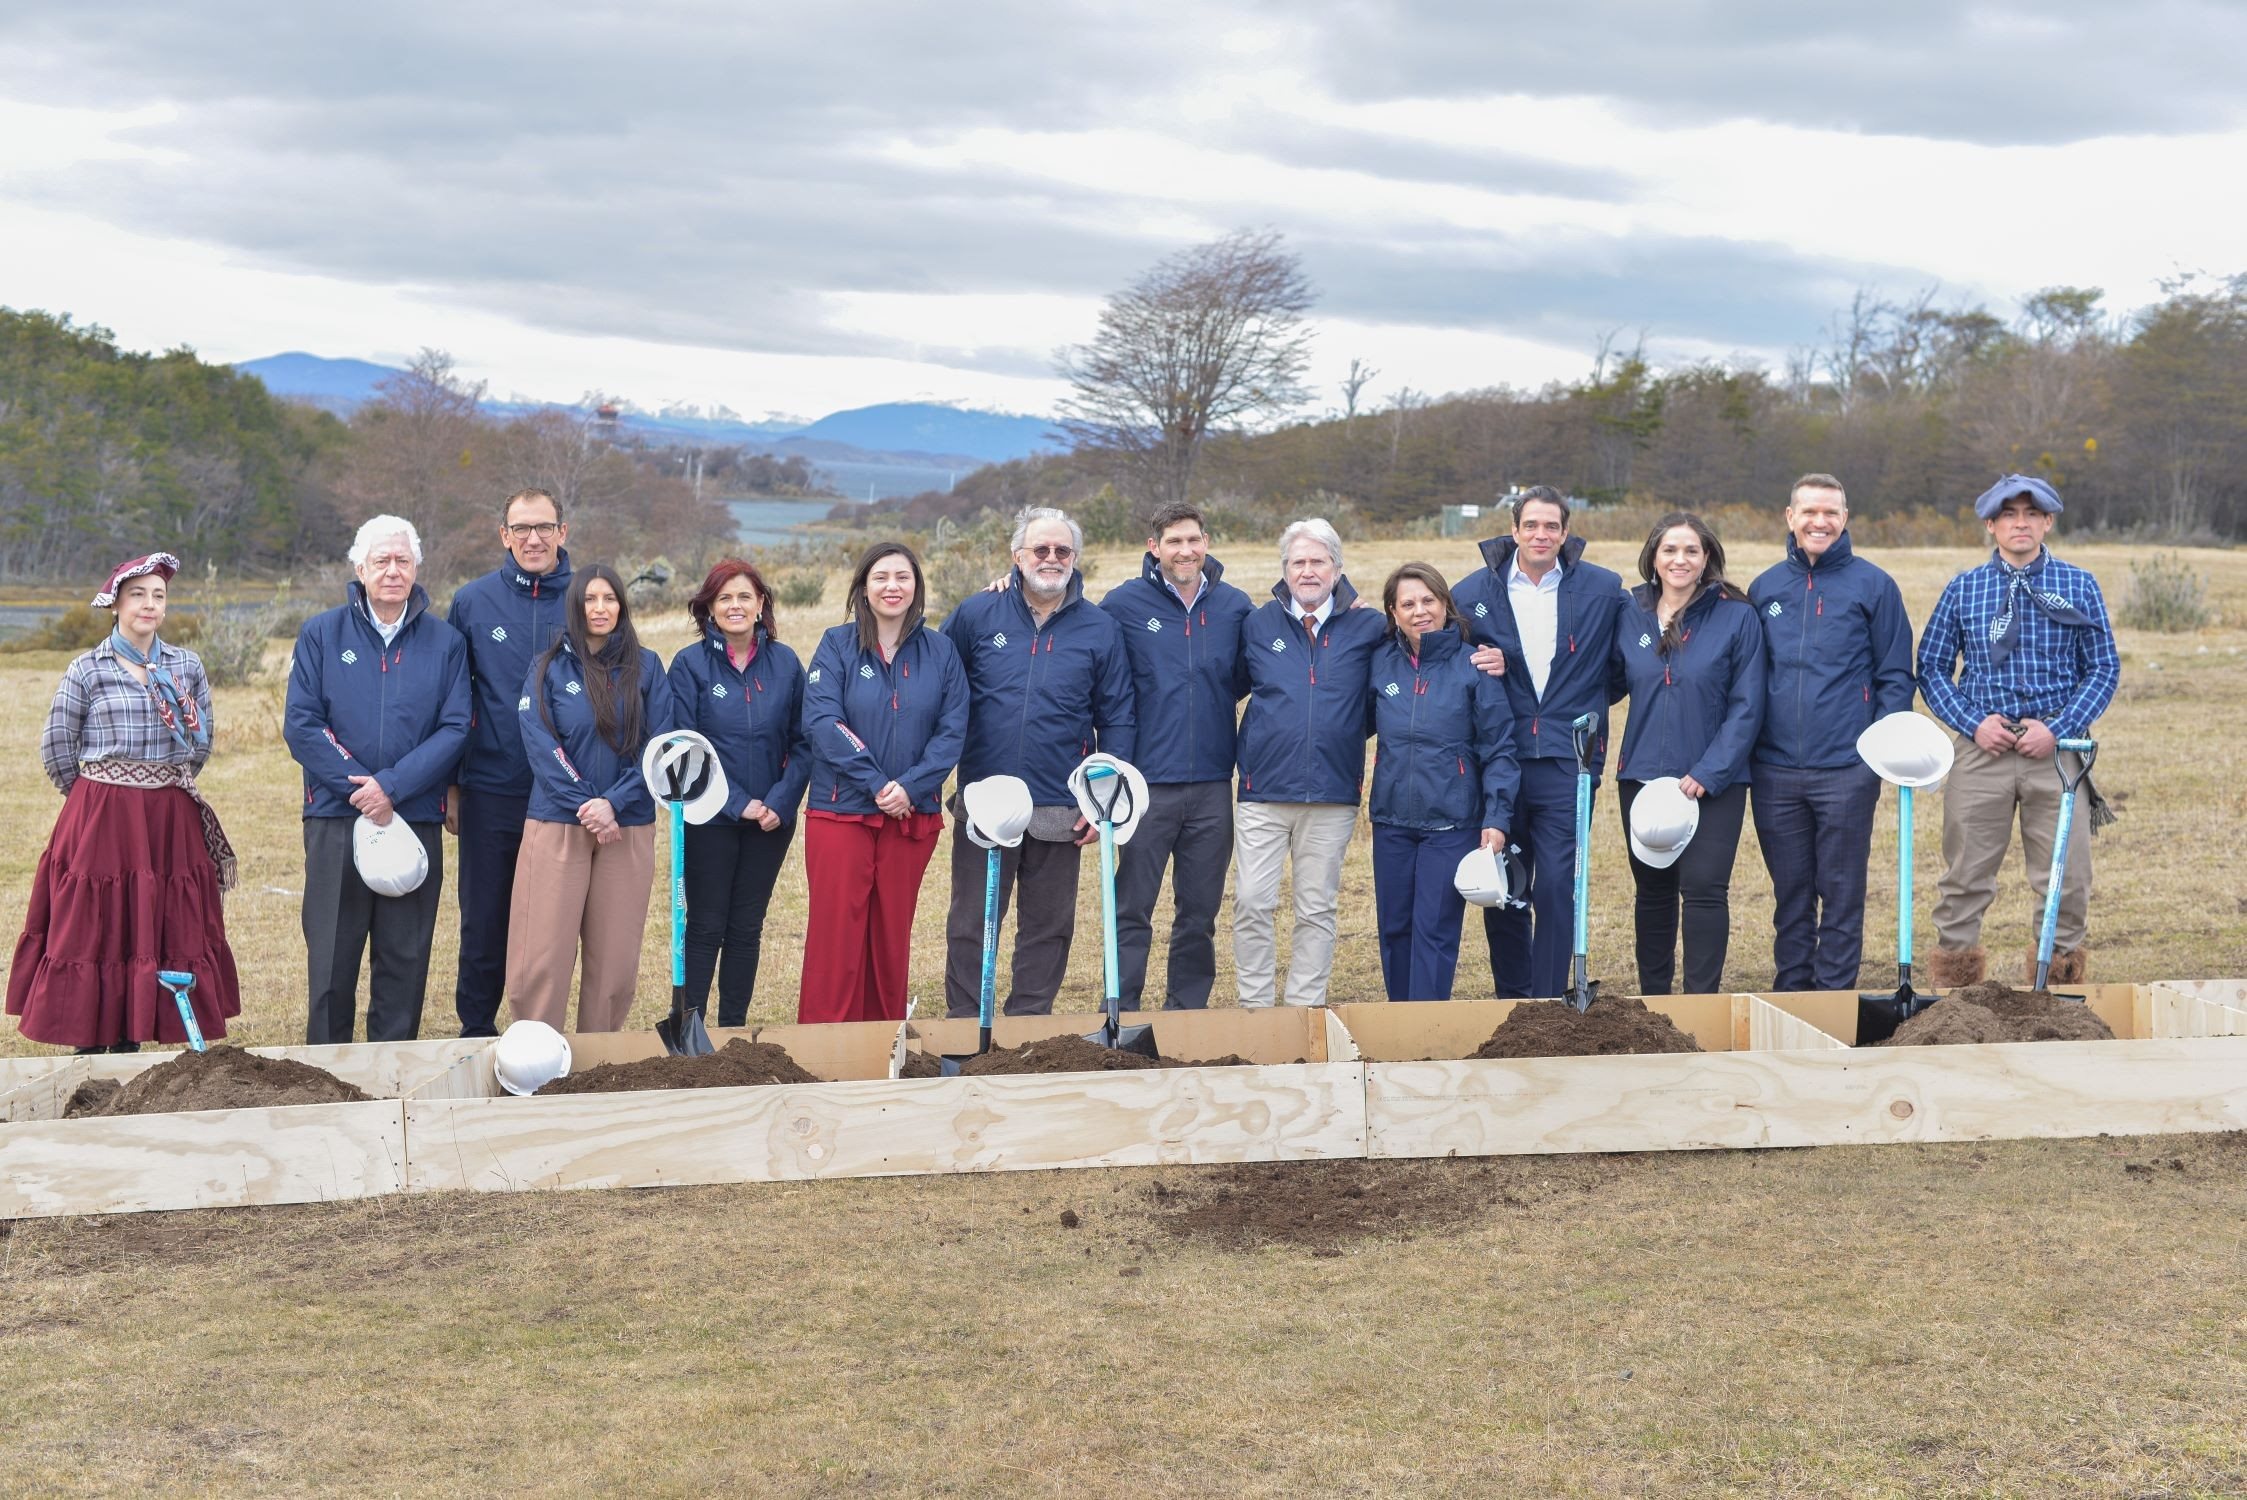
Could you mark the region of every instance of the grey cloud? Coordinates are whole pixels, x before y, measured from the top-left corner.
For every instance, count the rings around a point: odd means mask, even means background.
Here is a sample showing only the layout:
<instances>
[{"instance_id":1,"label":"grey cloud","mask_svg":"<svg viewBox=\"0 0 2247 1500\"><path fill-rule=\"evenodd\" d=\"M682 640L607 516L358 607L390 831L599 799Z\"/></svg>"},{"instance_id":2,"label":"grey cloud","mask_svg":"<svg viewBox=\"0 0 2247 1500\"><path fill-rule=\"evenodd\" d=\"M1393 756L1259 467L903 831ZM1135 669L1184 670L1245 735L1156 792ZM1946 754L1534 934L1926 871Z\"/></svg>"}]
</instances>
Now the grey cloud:
<instances>
[{"instance_id":1,"label":"grey cloud","mask_svg":"<svg viewBox=\"0 0 2247 1500\"><path fill-rule=\"evenodd\" d=\"M2245 118L2240 59L2247 54L2247 9L2229 0L1994 0L1892 0L1876 5L1826 6L1791 0L1748 0L1720 5L1639 2L1502 8L1473 0L1393 0L1335 9L1314 45L1323 81L1345 97L1527 95L1603 97L1654 119L1695 122L1748 117L1798 125L1996 143L2057 143L2105 134L2223 129Z\"/></svg>"}]
</instances>

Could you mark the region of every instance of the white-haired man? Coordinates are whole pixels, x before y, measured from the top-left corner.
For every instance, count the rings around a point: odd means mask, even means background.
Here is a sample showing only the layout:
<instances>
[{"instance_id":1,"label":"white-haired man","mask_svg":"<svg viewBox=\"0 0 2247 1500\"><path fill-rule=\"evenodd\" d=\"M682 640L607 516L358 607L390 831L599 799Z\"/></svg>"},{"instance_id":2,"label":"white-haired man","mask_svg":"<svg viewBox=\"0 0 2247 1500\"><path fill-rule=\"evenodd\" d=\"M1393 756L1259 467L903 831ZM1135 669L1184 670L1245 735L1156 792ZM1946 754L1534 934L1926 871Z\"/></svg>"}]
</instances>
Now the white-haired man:
<instances>
[{"instance_id":1,"label":"white-haired man","mask_svg":"<svg viewBox=\"0 0 2247 1500\"><path fill-rule=\"evenodd\" d=\"M1282 875L1292 865L1295 919L1286 983L1278 997L1293 1006L1326 1004L1343 861L1363 796L1370 662L1388 623L1379 609L1354 609L1356 593L1342 572L1342 543L1330 523L1314 517L1288 525L1279 541L1283 578L1241 628L1241 686L1250 699L1237 738L1239 778L1235 841L1234 956L1239 1004L1261 1008L1274 1004L1277 965L1276 912Z\"/></svg>"},{"instance_id":2,"label":"white-haired man","mask_svg":"<svg viewBox=\"0 0 2247 1500\"><path fill-rule=\"evenodd\" d=\"M356 575L344 604L307 620L295 645L284 713L284 737L303 771L306 871L301 922L309 951L308 1044L352 1042L362 952L373 953L366 1040L412 1040L418 1035L432 937L441 893L445 791L467 742L471 715L466 646L457 630L433 613L416 577L423 552L416 528L403 518L382 514L362 525L347 555ZM377 895L361 878L354 859L353 827L362 816L381 826L403 818L425 849L430 867L419 888L398 896Z\"/></svg>"}]
</instances>

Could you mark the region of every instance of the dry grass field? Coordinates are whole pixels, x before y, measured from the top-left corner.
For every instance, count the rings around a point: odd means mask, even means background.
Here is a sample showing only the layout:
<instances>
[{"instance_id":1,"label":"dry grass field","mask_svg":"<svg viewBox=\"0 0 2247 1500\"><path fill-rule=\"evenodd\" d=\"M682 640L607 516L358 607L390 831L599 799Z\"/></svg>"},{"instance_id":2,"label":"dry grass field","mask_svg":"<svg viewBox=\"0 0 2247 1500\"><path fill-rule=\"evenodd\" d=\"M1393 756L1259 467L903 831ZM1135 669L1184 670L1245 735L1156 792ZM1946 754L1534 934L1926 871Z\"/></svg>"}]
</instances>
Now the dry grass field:
<instances>
[{"instance_id":1,"label":"dry grass field","mask_svg":"<svg viewBox=\"0 0 2247 1500\"><path fill-rule=\"evenodd\" d=\"M1859 1150L1012 1175L654 1192L393 1200L293 1209L0 1224L0 1491L705 1493L2241 1495L2247 1485L2247 1143L2222 1137ZM2092 976L2120 980L2247 974L2247 761L2235 733L2247 695L2247 553L2194 552L2223 622L2194 636L2123 635L2124 690L2101 726L2101 781L2125 818L2098 838ZM237 1041L300 1040L304 989L296 773L278 739L278 681L222 693L220 751L205 782L244 861L227 915L246 990ZM16 921L58 802L36 769L36 734L63 657L0 657L0 742L16 747L0 790L0 916ZM1611 797L1602 796L1595 837L1593 971L1628 983L1628 881ZM755 1020L792 1019L805 901L793 856L770 918ZM1733 987L1769 982L1769 887L1750 835L1734 878ZM1346 875L1335 996L1378 996L1366 836ZM1892 986L1893 821L1875 851L1865 986ZM1458 577L1473 561L1467 543L1376 543L1351 551L1348 570L1363 589L1415 555ZM926 884L913 976L924 1007L940 1004L942 858ZM1090 1010L1099 988L1096 867L1088 860L1069 995ZM1920 620L1961 553L1881 553ZM2016 868L1990 920L1992 951L2026 952L2034 921ZM667 915L651 912L635 1027L667 1004ZM450 1035L453 932L440 924L425 1035ZM2057 540L2121 601L2132 553ZM1939 798L1924 798L1919 829L1921 931L1938 869ZM1271 577L1262 549L1225 548L1233 579ZM1095 592L1127 576L1136 555L1095 556ZM1779 547L1736 544L1732 572L1751 577ZM685 636L676 616L648 628L667 655ZM800 643L825 622L799 611L782 625ZM1473 993L1482 958L1471 934L1460 993ZM1633 549L1607 544L1594 557L1624 568Z\"/></svg>"}]
</instances>

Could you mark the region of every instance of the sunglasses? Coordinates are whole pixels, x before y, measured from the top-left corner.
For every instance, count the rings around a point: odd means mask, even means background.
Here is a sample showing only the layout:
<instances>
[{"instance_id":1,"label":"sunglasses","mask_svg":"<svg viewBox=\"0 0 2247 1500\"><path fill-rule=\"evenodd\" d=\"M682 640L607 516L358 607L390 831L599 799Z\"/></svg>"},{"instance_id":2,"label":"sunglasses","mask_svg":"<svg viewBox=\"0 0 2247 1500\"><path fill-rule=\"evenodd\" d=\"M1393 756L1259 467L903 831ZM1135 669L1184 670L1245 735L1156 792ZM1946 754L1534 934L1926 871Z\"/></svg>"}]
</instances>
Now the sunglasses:
<instances>
[{"instance_id":1,"label":"sunglasses","mask_svg":"<svg viewBox=\"0 0 2247 1500\"><path fill-rule=\"evenodd\" d=\"M1076 550L1071 546L1064 544L1042 544L1024 548L1040 561L1057 560L1067 561L1073 556Z\"/></svg>"}]
</instances>

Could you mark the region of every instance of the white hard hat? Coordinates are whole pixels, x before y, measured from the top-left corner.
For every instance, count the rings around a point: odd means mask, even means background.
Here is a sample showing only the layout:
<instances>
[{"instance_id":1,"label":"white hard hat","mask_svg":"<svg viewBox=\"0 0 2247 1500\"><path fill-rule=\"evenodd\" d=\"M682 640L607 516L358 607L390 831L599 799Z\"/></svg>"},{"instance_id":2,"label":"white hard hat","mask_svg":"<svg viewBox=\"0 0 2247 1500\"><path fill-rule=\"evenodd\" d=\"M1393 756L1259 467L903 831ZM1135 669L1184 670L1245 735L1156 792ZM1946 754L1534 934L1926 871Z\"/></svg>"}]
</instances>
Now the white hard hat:
<instances>
[{"instance_id":1,"label":"white hard hat","mask_svg":"<svg viewBox=\"0 0 2247 1500\"><path fill-rule=\"evenodd\" d=\"M985 778L963 788L960 794L970 840L984 848L1019 846L1034 813L1032 797L1027 784L1019 777L1003 775Z\"/></svg>"},{"instance_id":2,"label":"white hard hat","mask_svg":"<svg viewBox=\"0 0 2247 1500\"><path fill-rule=\"evenodd\" d=\"M494 1046L494 1073L499 1084L509 1095L529 1096L547 1083L570 1073L571 1052L565 1037L548 1023L529 1019L513 1021Z\"/></svg>"},{"instance_id":3,"label":"white hard hat","mask_svg":"<svg viewBox=\"0 0 2247 1500\"><path fill-rule=\"evenodd\" d=\"M363 814L356 819L353 830L353 860L362 882L377 895L393 897L406 895L418 889L428 875L428 854L417 835L403 817L394 814L388 825L379 825Z\"/></svg>"},{"instance_id":4,"label":"white hard hat","mask_svg":"<svg viewBox=\"0 0 2247 1500\"><path fill-rule=\"evenodd\" d=\"M1944 728L1923 714L1907 710L1886 715L1865 728L1855 745L1862 760L1884 780L1901 787L1929 787L1942 781L1953 766L1955 751L1951 736Z\"/></svg>"},{"instance_id":5,"label":"white hard hat","mask_svg":"<svg viewBox=\"0 0 2247 1500\"><path fill-rule=\"evenodd\" d=\"M1509 847L1503 854L1478 846L1462 858L1454 875L1454 888L1469 903L1479 907L1519 907L1527 904L1518 893L1527 883L1517 851Z\"/></svg>"},{"instance_id":6,"label":"white hard hat","mask_svg":"<svg viewBox=\"0 0 2247 1500\"><path fill-rule=\"evenodd\" d=\"M1632 805L1629 822L1629 844L1634 855L1643 863L1656 868L1668 868L1680 857L1696 833L1700 814L1698 803L1683 792L1679 778L1665 777L1645 782Z\"/></svg>"},{"instance_id":7,"label":"white hard hat","mask_svg":"<svg viewBox=\"0 0 2247 1500\"><path fill-rule=\"evenodd\" d=\"M1069 778L1069 785L1076 798L1080 812L1087 822L1096 825L1101 821L1103 806L1093 798L1090 783L1094 769L1103 768L1123 780L1124 786L1108 804L1114 816L1113 842L1118 845L1127 844L1141 817L1148 811L1150 796L1149 787L1142 772L1135 766L1103 751L1088 757L1073 770Z\"/></svg>"},{"instance_id":8,"label":"white hard hat","mask_svg":"<svg viewBox=\"0 0 2247 1500\"><path fill-rule=\"evenodd\" d=\"M651 737L643 752L641 768L643 779L658 802L682 802L685 821L700 826L720 813L728 795L728 786L714 746L706 737L692 730L676 730Z\"/></svg>"}]
</instances>

